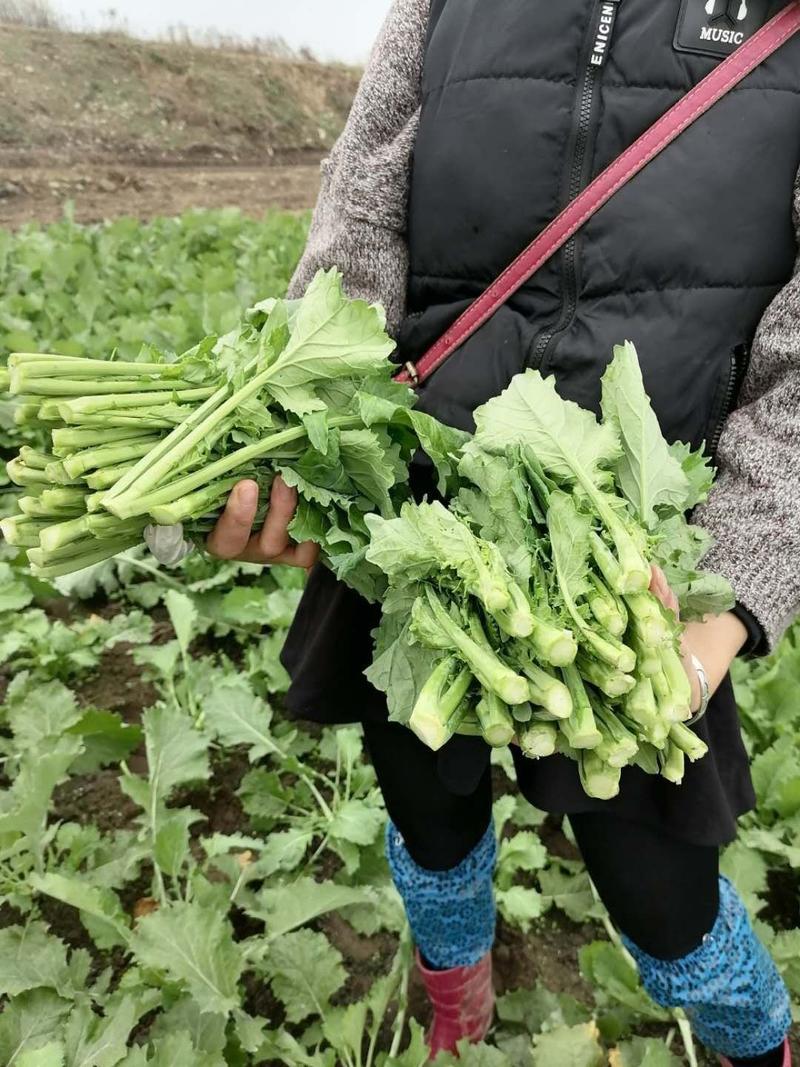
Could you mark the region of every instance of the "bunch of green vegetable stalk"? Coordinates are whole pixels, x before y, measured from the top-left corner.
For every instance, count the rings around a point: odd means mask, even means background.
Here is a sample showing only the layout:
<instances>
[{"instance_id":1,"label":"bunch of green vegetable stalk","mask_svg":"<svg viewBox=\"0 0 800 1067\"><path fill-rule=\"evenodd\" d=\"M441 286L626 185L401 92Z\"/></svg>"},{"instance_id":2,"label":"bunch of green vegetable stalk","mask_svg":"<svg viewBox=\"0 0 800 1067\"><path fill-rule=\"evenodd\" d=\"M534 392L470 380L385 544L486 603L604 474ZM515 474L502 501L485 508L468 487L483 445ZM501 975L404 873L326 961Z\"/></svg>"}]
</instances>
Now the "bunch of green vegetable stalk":
<instances>
[{"instance_id":1,"label":"bunch of green vegetable stalk","mask_svg":"<svg viewBox=\"0 0 800 1067\"><path fill-rule=\"evenodd\" d=\"M532 759L561 753L577 761L585 792L603 800L618 795L623 768L633 764L678 784L683 779L686 760L702 759L707 747L691 727L691 689L680 655L681 623L649 590L653 564L661 565L680 598L685 619L728 609L734 597L726 581L697 569L710 541L684 515L708 494L714 475L704 458L681 445L667 446L645 392L635 348L619 347L603 381L602 420L558 396L553 381L531 371L514 378L508 389L476 412L476 435L460 449L456 472L443 487L451 503L406 503L396 518L370 517L368 559L386 573L390 585L369 678L387 694L392 718L408 724L434 751L457 733L478 734L496 748L515 742Z\"/></svg>"},{"instance_id":2,"label":"bunch of green vegetable stalk","mask_svg":"<svg viewBox=\"0 0 800 1067\"><path fill-rule=\"evenodd\" d=\"M6 386L18 402L17 422L46 430L47 448L24 447L6 468L12 481L22 489L17 514L2 521L2 533L11 544L25 548L35 574L48 578L76 571L140 544L146 524L183 524L189 537L203 538L237 481L248 476L260 484L263 500L277 472L298 489L301 502L293 533L320 541L332 566L343 577L350 573L366 595L378 595L363 557L367 542L366 513L393 515L406 494L408 463L420 437L439 430L432 420L411 410L411 391L392 382L389 355L395 345L387 335L382 309L345 298L338 272L320 272L301 301L269 300L251 309L241 327L227 336L208 338L178 358L146 347L139 361L96 360L54 355L16 354L9 357Z\"/></svg>"}]
</instances>

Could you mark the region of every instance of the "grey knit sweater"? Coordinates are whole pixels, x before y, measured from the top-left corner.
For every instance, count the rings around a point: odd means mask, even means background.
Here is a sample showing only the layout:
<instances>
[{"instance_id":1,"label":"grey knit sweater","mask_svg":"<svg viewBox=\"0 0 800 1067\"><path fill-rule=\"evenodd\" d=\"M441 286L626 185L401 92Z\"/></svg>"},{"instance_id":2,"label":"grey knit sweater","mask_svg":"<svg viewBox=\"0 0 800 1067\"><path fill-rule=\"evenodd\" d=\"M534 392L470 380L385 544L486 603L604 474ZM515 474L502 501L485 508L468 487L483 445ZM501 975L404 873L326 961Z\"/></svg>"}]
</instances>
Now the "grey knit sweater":
<instances>
[{"instance_id":1,"label":"grey knit sweater","mask_svg":"<svg viewBox=\"0 0 800 1067\"><path fill-rule=\"evenodd\" d=\"M718 451L720 477L708 503L698 513L698 519L717 539L705 565L725 575L734 585L739 602L759 621L772 645L800 612L800 263L796 275L769 307L757 332L738 410L728 419ZM290 288L298 295L320 267L340 267L349 295L383 303L392 329L404 315L408 266L406 227L411 158L419 115L422 71L429 0L395 0L374 49L345 129L322 168L322 186L307 247ZM795 194L795 218L800 229L800 183Z\"/></svg>"}]
</instances>

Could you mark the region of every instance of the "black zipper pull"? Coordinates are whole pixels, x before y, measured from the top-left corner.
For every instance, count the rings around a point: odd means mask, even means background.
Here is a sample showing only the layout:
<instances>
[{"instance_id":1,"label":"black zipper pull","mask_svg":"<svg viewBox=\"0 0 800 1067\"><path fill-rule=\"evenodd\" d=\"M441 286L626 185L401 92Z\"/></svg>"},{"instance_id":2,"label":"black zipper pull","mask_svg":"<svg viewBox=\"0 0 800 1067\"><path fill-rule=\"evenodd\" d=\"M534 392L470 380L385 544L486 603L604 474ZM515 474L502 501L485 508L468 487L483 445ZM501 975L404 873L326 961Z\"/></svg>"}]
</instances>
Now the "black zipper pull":
<instances>
[{"instance_id":1,"label":"black zipper pull","mask_svg":"<svg viewBox=\"0 0 800 1067\"><path fill-rule=\"evenodd\" d=\"M621 0L604 0L600 7L595 36L595 42L590 57L590 66L601 68L606 64Z\"/></svg>"}]
</instances>

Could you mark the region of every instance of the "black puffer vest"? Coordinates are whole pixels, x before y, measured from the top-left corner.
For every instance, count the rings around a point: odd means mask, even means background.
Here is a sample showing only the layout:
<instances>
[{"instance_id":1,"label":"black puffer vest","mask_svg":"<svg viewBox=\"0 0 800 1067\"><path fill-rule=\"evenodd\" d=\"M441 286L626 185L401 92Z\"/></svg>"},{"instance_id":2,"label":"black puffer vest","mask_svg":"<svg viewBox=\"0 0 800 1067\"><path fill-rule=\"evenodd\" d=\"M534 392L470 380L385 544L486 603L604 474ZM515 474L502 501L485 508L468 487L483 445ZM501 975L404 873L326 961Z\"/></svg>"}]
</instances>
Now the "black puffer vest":
<instances>
[{"instance_id":1,"label":"black puffer vest","mask_svg":"<svg viewBox=\"0 0 800 1067\"><path fill-rule=\"evenodd\" d=\"M793 185L800 161L800 39L795 39L769 60L646 168L586 225L582 232L441 368L422 390L422 406L451 424L471 429L474 408L503 389L514 374L529 366L556 375L561 393L589 408L599 404L599 380L615 344L630 338L638 347L648 389L669 438L713 444L734 401L755 329L770 300L791 275L797 251L791 210ZM403 360L418 357L570 199L721 60L740 25L752 31L783 6L782 0L716 0L576 0L433 0L411 192L409 314L400 333Z\"/></svg>"}]
</instances>

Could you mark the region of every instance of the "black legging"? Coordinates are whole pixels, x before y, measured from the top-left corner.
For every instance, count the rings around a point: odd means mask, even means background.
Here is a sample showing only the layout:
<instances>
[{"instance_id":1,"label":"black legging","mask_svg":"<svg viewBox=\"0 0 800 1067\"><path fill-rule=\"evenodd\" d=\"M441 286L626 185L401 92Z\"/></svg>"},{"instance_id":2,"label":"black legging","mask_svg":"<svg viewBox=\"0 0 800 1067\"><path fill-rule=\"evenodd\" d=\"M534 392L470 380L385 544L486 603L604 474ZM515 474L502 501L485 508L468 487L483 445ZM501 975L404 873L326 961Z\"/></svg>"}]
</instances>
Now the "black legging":
<instances>
[{"instance_id":1,"label":"black legging","mask_svg":"<svg viewBox=\"0 0 800 1067\"><path fill-rule=\"evenodd\" d=\"M657 959L677 960L695 949L714 925L719 910L719 849L688 843L633 821L596 813L570 815L570 822L589 873L614 923L640 948ZM415 862L429 870L450 870L459 864L479 842L490 823L492 808L492 781L488 767L471 795L456 795L440 780L436 757L411 731L399 725L365 723L366 744L391 818ZM775 1054L755 1059L733 1061L742 1067L772 1067L782 1062Z\"/></svg>"}]
</instances>

